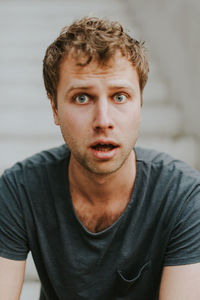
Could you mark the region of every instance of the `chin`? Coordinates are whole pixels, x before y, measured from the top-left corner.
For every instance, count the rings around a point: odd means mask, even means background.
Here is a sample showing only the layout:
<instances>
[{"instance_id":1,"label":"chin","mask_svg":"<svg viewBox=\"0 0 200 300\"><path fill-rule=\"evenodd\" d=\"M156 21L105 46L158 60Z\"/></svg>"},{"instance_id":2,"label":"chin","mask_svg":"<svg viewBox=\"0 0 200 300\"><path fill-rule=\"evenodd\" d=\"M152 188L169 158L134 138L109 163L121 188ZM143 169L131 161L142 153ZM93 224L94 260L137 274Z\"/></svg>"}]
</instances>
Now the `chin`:
<instances>
[{"instance_id":1,"label":"chin","mask_svg":"<svg viewBox=\"0 0 200 300\"><path fill-rule=\"evenodd\" d=\"M86 167L89 172L95 175L104 176L112 174L116 172L120 169L123 164L121 162L120 166L119 164L115 165L117 164L106 166L106 165L98 166L92 165L91 167L91 165Z\"/></svg>"}]
</instances>

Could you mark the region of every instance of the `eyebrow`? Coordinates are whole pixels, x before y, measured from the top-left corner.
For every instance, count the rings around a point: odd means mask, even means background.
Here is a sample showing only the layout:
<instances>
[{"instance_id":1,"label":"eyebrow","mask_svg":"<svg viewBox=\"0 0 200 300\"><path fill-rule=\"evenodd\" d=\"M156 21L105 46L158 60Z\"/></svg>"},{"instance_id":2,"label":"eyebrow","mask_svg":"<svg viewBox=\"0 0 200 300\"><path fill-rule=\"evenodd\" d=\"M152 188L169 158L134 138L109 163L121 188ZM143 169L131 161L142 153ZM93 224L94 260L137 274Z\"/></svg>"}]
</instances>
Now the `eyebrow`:
<instances>
[{"instance_id":1,"label":"eyebrow","mask_svg":"<svg viewBox=\"0 0 200 300\"><path fill-rule=\"evenodd\" d=\"M109 88L114 90L115 89L130 89L134 91L135 92L136 90L134 86L126 83L121 82L115 83L116 82L111 82L108 87ZM71 91L79 89L82 90L89 90L94 88L94 86L90 85L82 85L82 83L78 84L74 84L67 89L66 92L66 93L70 93Z\"/></svg>"},{"instance_id":2,"label":"eyebrow","mask_svg":"<svg viewBox=\"0 0 200 300\"><path fill-rule=\"evenodd\" d=\"M67 88L66 93L68 93L74 90L79 89L83 90L87 90L92 88L92 86L86 86L78 85L75 85L71 86L68 90Z\"/></svg>"},{"instance_id":3,"label":"eyebrow","mask_svg":"<svg viewBox=\"0 0 200 300\"><path fill-rule=\"evenodd\" d=\"M136 90L135 89L134 85L131 84L125 81L121 80L120 80L116 82L112 81L114 82L111 81L109 85L109 87L115 89L113 88L125 89L123 88L128 89L132 89Z\"/></svg>"}]
</instances>

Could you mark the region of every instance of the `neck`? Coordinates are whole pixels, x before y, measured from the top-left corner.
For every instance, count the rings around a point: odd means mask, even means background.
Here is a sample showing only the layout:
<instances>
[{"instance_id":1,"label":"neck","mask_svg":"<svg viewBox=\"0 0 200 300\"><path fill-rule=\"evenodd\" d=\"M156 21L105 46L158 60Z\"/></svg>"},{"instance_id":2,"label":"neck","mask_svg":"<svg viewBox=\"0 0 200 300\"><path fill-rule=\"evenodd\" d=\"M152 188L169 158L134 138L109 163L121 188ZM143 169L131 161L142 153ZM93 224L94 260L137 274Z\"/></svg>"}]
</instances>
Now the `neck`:
<instances>
[{"instance_id":1,"label":"neck","mask_svg":"<svg viewBox=\"0 0 200 300\"><path fill-rule=\"evenodd\" d=\"M70 159L69 170L69 176L70 192L73 200L74 199L80 198L93 205L103 204L104 205L108 205L115 201L119 198L125 197L128 199L130 199L131 194L135 180L136 174L136 163L135 154L133 150L121 168L115 172L111 174L105 175L100 175L92 173L87 170L78 163L72 155Z\"/></svg>"}]
</instances>

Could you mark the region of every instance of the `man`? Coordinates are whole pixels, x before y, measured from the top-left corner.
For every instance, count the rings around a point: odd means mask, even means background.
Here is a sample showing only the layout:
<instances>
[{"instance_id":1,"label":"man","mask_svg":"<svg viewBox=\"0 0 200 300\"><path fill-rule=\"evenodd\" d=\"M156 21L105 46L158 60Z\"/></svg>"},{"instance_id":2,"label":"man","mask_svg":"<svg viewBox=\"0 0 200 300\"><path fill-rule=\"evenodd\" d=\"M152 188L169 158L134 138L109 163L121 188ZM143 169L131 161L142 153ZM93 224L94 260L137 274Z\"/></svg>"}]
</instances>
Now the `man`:
<instances>
[{"instance_id":1,"label":"man","mask_svg":"<svg viewBox=\"0 0 200 300\"><path fill-rule=\"evenodd\" d=\"M143 45L124 32L120 24L102 19L86 17L63 29L58 38L48 47L44 60L44 82L51 104L56 125L60 126L66 145L40 153L16 165L4 173L0 182L0 257L0 300L15 300L19 298L23 280L27 253L31 250L42 285L40 299L51 300L80 299L102 300L121 299L148 300L200 300L200 173L164 154L135 147L141 118L142 92L148 77L148 65Z\"/></svg>"}]
</instances>

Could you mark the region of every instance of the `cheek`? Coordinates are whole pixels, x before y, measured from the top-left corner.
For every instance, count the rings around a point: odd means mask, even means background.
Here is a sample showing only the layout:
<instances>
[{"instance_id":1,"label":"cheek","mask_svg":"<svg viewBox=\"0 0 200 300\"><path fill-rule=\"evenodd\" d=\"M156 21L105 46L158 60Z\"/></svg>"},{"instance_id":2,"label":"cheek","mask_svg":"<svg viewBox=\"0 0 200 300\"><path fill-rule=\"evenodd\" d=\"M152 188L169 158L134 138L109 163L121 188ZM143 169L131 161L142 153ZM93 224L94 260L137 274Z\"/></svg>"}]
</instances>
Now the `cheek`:
<instances>
[{"instance_id":1,"label":"cheek","mask_svg":"<svg viewBox=\"0 0 200 300\"><path fill-rule=\"evenodd\" d=\"M67 134L72 136L75 135L79 135L84 129L86 122L84 119L84 115L82 114L77 115L77 113L67 112L68 113L63 113L60 117L60 126L63 132L63 133L67 133Z\"/></svg>"},{"instance_id":2,"label":"cheek","mask_svg":"<svg viewBox=\"0 0 200 300\"><path fill-rule=\"evenodd\" d=\"M127 118L128 121L129 119L129 126L133 128L135 128L139 126L141 122L141 109L139 108L137 108L133 111L128 113Z\"/></svg>"}]
</instances>

